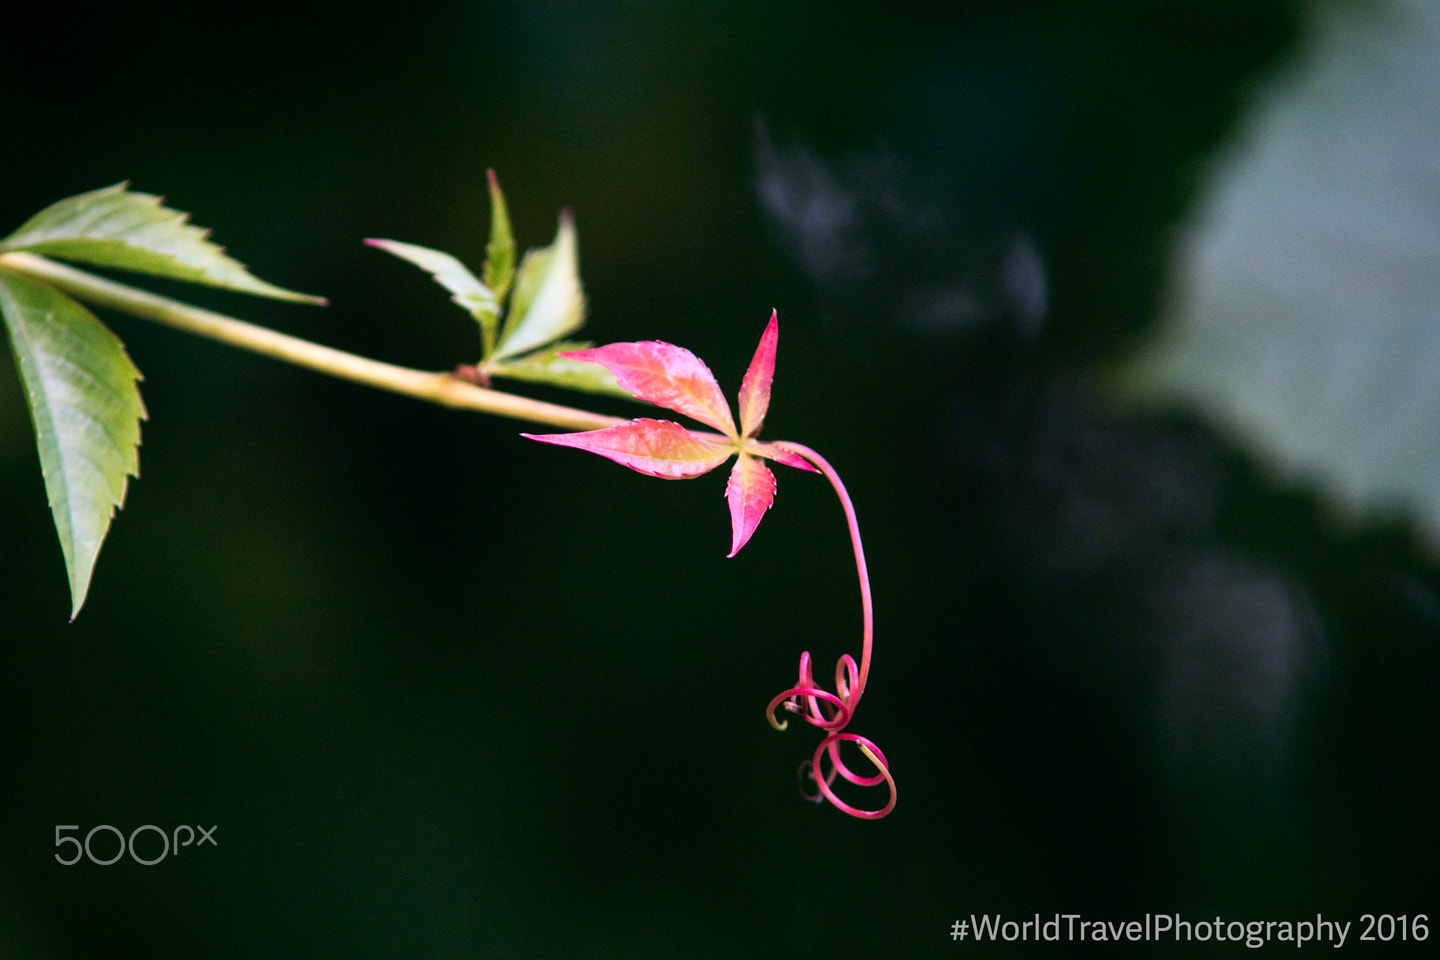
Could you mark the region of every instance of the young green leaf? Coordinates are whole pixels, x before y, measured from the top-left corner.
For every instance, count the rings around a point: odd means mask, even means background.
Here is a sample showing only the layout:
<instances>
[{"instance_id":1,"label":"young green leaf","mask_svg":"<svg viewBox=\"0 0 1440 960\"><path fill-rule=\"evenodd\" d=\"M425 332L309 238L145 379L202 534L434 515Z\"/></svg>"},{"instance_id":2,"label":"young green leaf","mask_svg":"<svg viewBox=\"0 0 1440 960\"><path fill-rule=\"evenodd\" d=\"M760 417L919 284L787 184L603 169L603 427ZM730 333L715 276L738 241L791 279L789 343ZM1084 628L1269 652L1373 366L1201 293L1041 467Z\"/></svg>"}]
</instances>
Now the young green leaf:
<instances>
[{"instance_id":1,"label":"young green leaf","mask_svg":"<svg viewBox=\"0 0 1440 960\"><path fill-rule=\"evenodd\" d=\"M366 244L382 250L411 263L430 274L442 286L451 293L453 301L472 315L484 327L487 323L493 327L498 315L497 297L464 264L450 254L413 244L383 239L366 239Z\"/></svg>"},{"instance_id":2,"label":"young green leaf","mask_svg":"<svg viewBox=\"0 0 1440 960\"><path fill-rule=\"evenodd\" d=\"M514 275L515 247L509 220L507 207L496 176L493 170L488 170L487 176L491 201L491 231L483 272L484 282L495 295L496 300L503 301L508 292Z\"/></svg>"},{"instance_id":3,"label":"young green leaf","mask_svg":"<svg viewBox=\"0 0 1440 960\"><path fill-rule=\"evenodd\" d=\"M594 344L572 341L562 341L538 351L496 363L482 363L479 368L485 375L553 385L595 393L632 397L630 392L619 385L614 375L601 366L579 360L565 354L590 348Z\"/></svg>"},{"instance_id":4,"label":"young green leaf","mask_svg":"<svg viewBox=\"0 0 1440 960\"><path fill-rule=\"evenodd\" d=\"M188 223L188 215L163 206L158 196L130 191L124 183L63 199L38 213L0 243L0 252L20 250L107 267L131 270L279 299L322 304L324 299L291 291L262 281L208 239L208 231Z\"/></svg>"},{"instance_id":5,"label":"young green leaf","mask_svg":"<svg viewBox=\"0 0 1440 960\"><path fill-rule=\"evenodd\" d=\"M85 308L47 285L0 270L0 305L29 403L48 497L70 580L73 618L85 600L96 558L116 508L123 505L129 475L138 475L139 422L146 416L136 382L140 376L118 339Z\"/></svg>"},{"instance_id":6,"label":"young green leaf","mask_svg":"<svg viewBox=\"0 0 1440 960\"><path fill-rule=\"evenodd\" d=\"M569 213L562 213L555 240L551 246L526 252L515 278L515 287L498 347L489 359L498 360L521 355L567 335L582 325L585 313L585 301L579 275L576 235Z\"/></svg>"},{"instance_id":7,"label":"young green leaf","mask_svg":"<svg viewBox=\"0 0 1440 960\"><path fill-rule=\"evenodd\" d=\"M594 392L631 396L606 369L559 354L585 348L585 344L555 342L584 324L585 300L579 276L576 235L569 213L562 213L555 241L548 247L529 250L516 271L515 250L506 204L493 171L488 171L492 210L491 232L481 280L452 255L416 245L389 240L371 240L367 243L417 265L452 293L452 299L476 319L481 331L481 357L476 367L482 378L503 377Z\"/></svg>"}]
</instances>

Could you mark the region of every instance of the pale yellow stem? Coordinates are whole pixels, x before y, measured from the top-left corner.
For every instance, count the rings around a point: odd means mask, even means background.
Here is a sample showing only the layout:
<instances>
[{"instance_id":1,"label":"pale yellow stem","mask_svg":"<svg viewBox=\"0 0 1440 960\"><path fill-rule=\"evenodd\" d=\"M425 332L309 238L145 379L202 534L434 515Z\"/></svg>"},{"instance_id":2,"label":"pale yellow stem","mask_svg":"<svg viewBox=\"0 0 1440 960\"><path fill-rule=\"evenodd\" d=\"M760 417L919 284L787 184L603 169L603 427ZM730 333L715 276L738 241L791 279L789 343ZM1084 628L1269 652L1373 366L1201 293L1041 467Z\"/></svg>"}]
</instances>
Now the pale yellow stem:
<instances>
[{"instance_id":1,"label":"pale yellow stem","mask_svg":"<svg viewBox=\"0 0 1440 960\"><path fill-rule=\"evenodd\" d=\"M621 419L484 388L447 372L429 372L380 362L321 345L103 278L27 252L0 253L0 267L44 281L79 300L150 320L329 375L449 407L467 409L569 429L597 429L627 422Z\"/></svg>"}]
</instances>

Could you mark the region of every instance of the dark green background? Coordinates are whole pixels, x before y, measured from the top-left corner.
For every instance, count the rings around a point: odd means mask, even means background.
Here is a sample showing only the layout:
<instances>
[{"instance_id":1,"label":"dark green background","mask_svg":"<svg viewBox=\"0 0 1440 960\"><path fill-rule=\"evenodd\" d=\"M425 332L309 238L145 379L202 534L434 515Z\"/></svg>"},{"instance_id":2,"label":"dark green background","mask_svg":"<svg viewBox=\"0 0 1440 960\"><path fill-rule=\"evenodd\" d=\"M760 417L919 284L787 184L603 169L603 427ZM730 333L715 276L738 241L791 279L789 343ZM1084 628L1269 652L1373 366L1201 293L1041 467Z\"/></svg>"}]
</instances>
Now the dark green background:
<instances>
[{"instance_id":1,"label":"dark green background","mask_svg":"<svg viewBox=\"0 0 1440 960\"><path fill-rule=\"evenodd\" d=\"M698 352L732 395L771 309L779 308L783 338L767 436L802 440L830 457L852 488L871 555L879 627L871 686L852 728L882 744L901 786L897 812L873 825L798 800L793 776L815 733L770 731L761 712L809 648L821 673L858 642L858 605L841 512L822 480L784 470L777 507L739 558L730 561L722 476L668 484L517 437L521 425L383 395L132 320L108 316L145 376L142 469L104 547L87 606L74 623L18 381L0 372L4 761L0 838L0 952L15 957L955 956L982 948L948 939L949 923L972 912L1130 920L1148 911L1245 920L1439 911L1433 881L1433 623L1399 593L1434 595L1435 573L1409 549L1405 525L1341 534L1305 491L1279 490L1240 453L1198 431L1228 507L1199 530L1156 521L1141 540L1173 560L1175 538L1226 544L1314 600L1317 691L1293 704L1286 767L1227 765L1214 776L1165 768L1137 636L1165 598L1148 593L1145 548L1066 574L1043 483L1030 518L999 518L964 443L1009 455L1031 443L1033 424L966 425L965 383L998 364L959 337L927 342L882 311L838 327L767 225L754 193L756 120L829 154L886 149L947 202L966 250L1019 226L1031 231L1050 268L1051 316L1027 370L1070 371L1121 355L1152 321L1177 220L1250 89L1291 49L1302 10L1288 3L960 3L944 14L834 1L796 4L515 3L148 5L42 10L6 29L3 230L60 197L125 179L187 211L265 280L330 297L328 310L196 293L202 303L349 351L434 370L475 359L474 326L416 271L360 244L378 235L434 246L478 264L487 225L484 168L499 171L522 245L548 243L560 207L574 210L595 340L666 339ZM215 824L218 847L187 848L155 867L55 863L54 826ZM1129 467L1091 445L1056 468L1118 477L1122 519ZM999 954L1064 956L1064 945L1030 945Z\"/></svg>"}]
</instances>

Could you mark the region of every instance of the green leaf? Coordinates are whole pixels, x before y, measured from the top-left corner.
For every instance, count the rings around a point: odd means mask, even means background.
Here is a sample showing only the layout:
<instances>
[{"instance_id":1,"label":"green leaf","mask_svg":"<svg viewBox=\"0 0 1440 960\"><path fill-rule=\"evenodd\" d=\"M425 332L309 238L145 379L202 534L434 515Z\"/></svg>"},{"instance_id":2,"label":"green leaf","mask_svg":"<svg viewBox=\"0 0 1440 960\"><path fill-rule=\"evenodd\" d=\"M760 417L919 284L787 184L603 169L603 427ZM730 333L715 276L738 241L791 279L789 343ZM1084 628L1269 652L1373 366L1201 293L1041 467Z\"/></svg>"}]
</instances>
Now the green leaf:
<instances>
[{"instance_id":1,"label":"green leaf","mask_svg":"<svg viewBox=\"0 0 1440 960\"><path fill-rule=\"evenodd\" d=\"M390 240L370 239L366 243L412 263L428 273L452 295L452 300L472 315L483 327L487 322L493 327L496 321L498 307L496 299L489 288L473 275L466 266L450 254L417 245Z\"/></svg>"},{"instance_id":2,"label":"green leaf","mask_svg":"<svg viewBox=\"0 0 1440 960\"><path fill-rule=\"evenodd\" d=\"M501 340L490 360L499 360L527 353L571 333L584 323L585 301L579 275L576 233L569 214L562 214L554 243L549 247L528 251L521 263L515 281L515 287Z\"/></svg>"},{"instance_id":3,"label":"green leaf","mask_svg":"<svg viewBox=\"0 0 1440 960\"><path fill-rule=\"evenodd\" d=\"M489 376L550 384L566 388L632 398L631 392L620 386L611 372L598 364L557 356L562 352L586 349L594 344L574 341L562 341L542 350L517 358L482 365L482 370Z\"/></svg>"},{"instance_id":4,"label":"green leaf","mask_svg":"<svg viewBox=\"0 0 1440 960\"><path fill-rule=\"evenodd\" d=\"M188 223L188 215L163 206L158 196L129 191L124 183L64 199L41 211L0 243L0 251L21 250L108 267L130 270L280 299L323 304L324 299L283 289L256 278L241 264L207 239L208 231Z\"/></svg>"},{"instance_id":5,"label":"green leaf","mask_svg":"<svg viewBox=\"0 0 1440 960\"><path fill-rule=\"evenodd\" d=\"M146 417L136 381L141 377L118 339L87 309L47 285L0 270L0 305L29 402L46 489L70 580L73 618L84 602L98 553L116 508L122 506L129 476L138 475L139 421Z\"/></svg>"},{"instance_id":6,"label":"green leaf","mask_svg":"<svg viewBox=\"0 0 1440 960\"><path fill-rule=\"evenodd\" d=\"M514 275L515 247L508 215L508 210L496 176L493 170L487 171L492 210L491 231L483 273L485 283L494 294L496 301L502 301L508 292Z\"/></svg>"}]
</instances>

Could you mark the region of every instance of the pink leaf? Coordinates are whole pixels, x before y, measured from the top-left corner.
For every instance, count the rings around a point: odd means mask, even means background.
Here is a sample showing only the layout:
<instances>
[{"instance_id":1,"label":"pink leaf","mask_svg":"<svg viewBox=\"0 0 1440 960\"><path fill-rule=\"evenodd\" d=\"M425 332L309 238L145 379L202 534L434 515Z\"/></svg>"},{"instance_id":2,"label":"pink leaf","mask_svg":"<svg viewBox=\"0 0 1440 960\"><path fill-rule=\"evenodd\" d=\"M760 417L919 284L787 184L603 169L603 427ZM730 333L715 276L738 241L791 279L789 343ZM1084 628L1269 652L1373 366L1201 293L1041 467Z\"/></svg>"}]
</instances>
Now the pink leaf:
<instances>
[{"instance_id":1,"label":"pink leaf","mask_svg":"<svg viewBox=\"0 0 1440 960\"><path fill-rule=\"evenodd\" d=\"M644 474L667 479L691 478L707 472L723 463L735 450L731 445L717 443L697 435L674 422L642 418L615 426L586 432L542 435L521 434L530 439L593 452Z\"/></svg>"},{"instance_id":2,"label":"pink leaf","mask_svg":"<svg viewBox=\"0 0 1440 960\"><path fill-rule=\"evenodd\" d=\"M764 333L742 382L739 395L739 414L741 422L741 436L746 437L757 436L768 408L775 366L778 337L778 321L776 312L772 311L772 317Z\"/></svg>"},{"instance_id":3,"label":"pink leaf","mask_svg":"<svg viewBox=\"0 0 1440 960\"><path fill-rule=\"evenodd\" d=\"M778 444L773 443L751 442L745 445L746 452L771 459L788 466L813 472L820 472L817 468L798 454Z\"/></svg>"},{"instance_id":4,"label":"pink leaf","mask_svg":"<svg viewBox=\"0 0 1440 960\"><path fill-rule=\"evenodd\" d=\"M561 353L564 357L600 364L614 374L620 386L638 398L686 415L715 428L733 438L737 436L730 409L713 375L706 365L688 350L660 341L642 341L611 344L597 348Z\"/></svg>"},{"instance_id":5,"label":"pink leaf","mask_svg":"<svg viewBox=\"0 0 1440 960\"><path fill-rule=\"evenodd\" d=\"M774 500L776 486L774 476L761 460L741 453L731 473L727 486L726 495L729 501L732 524L732 548L729 557L734 557L749 539Z\"/></svg>"}]
</instances>

